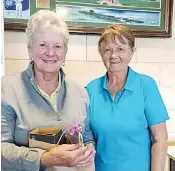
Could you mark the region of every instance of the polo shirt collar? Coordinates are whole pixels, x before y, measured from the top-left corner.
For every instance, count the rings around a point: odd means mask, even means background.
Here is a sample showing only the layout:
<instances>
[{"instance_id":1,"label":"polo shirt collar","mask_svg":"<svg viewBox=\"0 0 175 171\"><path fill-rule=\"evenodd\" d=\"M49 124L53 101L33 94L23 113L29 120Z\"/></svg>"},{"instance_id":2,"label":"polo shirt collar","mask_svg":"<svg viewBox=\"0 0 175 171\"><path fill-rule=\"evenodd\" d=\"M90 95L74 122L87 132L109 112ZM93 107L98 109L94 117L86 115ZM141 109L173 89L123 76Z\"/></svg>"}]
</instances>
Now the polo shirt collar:
<instances>
[{"instance_id":1,"label":"polo shirt collar","mask_svg":"<svg viewBox=\"0 0 175 171\"><path fill-rule=\"evenodd\" d=\"M134 91L136 87L135 85L136 81L136 75L135 71L133 71L129 66L128 68L128 72L126 82L124 86L124 88L130 91Z\"/></svg>"},{"instance_id":2,"label":"polo shirt collar","mask_svg":"<svg viewBox=\"0 0 175 171\"><path fill-rule=\"evenodd\" d=\"M136 74L129 66L128 69L127 77L124 87L124 89L131 91L135 91L133 90L137 87L134 86L136 81ZM104 89L109 90L107 84L108 73L106 71L106 74L102 77L101 84L102 82L100 90L101 91Z\"/></svg>"}]
</instances>

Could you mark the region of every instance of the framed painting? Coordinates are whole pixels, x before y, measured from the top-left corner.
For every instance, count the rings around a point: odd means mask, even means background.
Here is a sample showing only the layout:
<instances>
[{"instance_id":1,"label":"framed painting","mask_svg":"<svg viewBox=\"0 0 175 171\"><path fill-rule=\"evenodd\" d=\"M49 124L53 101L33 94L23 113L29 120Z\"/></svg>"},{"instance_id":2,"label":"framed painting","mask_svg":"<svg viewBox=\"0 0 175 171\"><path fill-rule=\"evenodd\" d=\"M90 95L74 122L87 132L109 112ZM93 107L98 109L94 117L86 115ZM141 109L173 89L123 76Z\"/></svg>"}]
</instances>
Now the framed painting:
<instances>
[{"instance_id":1,"label":"framed painting","mask_svg":"<svg viewBox=\"0 0 175 171\"><path fill-rule=\"evenodd\" d=\"M46 9L53 10L64 18L68 25L69 29L71 33L86 34L100 34L106 26L113 24L126 24L134 33L136 37L171 37L172 26L173 4L173 0L70 0L8 0L4 0L4 28L7 30L23 30L26 28L26 24L29 17L38 10L42 9Z\"/></svg>"}]
</instances>

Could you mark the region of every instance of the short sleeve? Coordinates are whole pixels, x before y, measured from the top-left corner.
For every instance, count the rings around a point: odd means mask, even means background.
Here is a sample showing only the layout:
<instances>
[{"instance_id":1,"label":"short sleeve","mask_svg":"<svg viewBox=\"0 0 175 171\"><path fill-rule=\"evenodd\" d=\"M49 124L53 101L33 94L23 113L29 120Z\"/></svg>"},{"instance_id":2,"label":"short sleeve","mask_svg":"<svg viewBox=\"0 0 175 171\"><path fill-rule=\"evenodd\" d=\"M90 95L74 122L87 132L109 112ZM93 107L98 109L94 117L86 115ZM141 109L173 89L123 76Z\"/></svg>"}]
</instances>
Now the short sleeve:
<instances>
[{"instance_id":1,"label":"short sleeve","mask_svg":"<svg viewBox=\"0 0 175 171\"><path fill-rule=\"evenodd\" d=\"M157 86L155 81L151 78L149 77L144 81L144 85L145 101L145 108L144 110L149 127L150 126L163 122L164 122L169 119L168 113L164 103Z\"/></svg>"}]
</instances>

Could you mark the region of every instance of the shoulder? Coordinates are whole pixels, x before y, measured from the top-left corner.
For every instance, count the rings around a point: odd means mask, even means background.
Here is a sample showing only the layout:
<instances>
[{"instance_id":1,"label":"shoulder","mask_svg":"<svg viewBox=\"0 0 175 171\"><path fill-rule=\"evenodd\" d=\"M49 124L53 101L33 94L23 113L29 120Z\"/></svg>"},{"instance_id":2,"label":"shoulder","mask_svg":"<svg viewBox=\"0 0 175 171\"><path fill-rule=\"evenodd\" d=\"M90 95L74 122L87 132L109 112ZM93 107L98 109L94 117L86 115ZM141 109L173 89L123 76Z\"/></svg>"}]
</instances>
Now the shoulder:
<instances>
[{"instance_id":1,"label":"shoulder","mask_svg":"<svg viewBox=\"0 0 175 171\"><path fill-rule=\"evenodd\" d=\"M136 88L141 88L142 92L143 90L144 95L145 95L156 92L158 91L158 87L155 80L150 76L143 74L135 72L136 76L137 83L137 86L140 86Z\"/></svg>"},{"instance_id":2,"label":"shoulder","mask_svg":"<svg viewBox=\"0 0 175 171\"><path fill-rule=\"evenodd\" d=\"M18 94L18 92L22 90L21 85L21 74L15 74L17 75L9 76L4 76L1 80L1 101L2 105L8 103L15 104L15 100Z\"/></svg>"},{"instance_id":3,"label":"shoulder","mask_svg":"<svg viewBox=\"0 0 175 171\"><path fill-rule=\"evenodd\" d=\"M97 78L93 80L87 84L87 89L88 93L95 92L95 91L99 91L99 90L102 86L104 81L104 77L106 76L102 76L102 77Z\"/></svg>"},{"instance_id":4,"label":"shoulder","mask_svg":"<svg viewBox=\"0 0 175 171\"><path fill-rule=\"evenodd\" d=\"M140 79L144 88L144 89L148 90L154 88L152 87L157 87L156 81L151 77L147 75L141 74L140 75Z\"/></svg>"},{"instance_id":5,"label":"shoulder","mask_svg":"<svg viewBox=\"0 0 175 171\"><path fill-rule=\"evenodd\" d=\"M145 86L143 87L148 86L156 85L156 82L152 77L145 74L139 73L135 71L132 70L132 72L137 81L139 81L141 85Z\"/></svg>"},{"instance_id":6,"label":"shoulder","mask_svg":"<svg viewBox=\"0 0 175 171\"><path fill-rule=\"evenodd\" d=\"M140 81L144 84L148 84L151 83L149 84L155 83L155 81L152 77L145 74L139 73L135 71L131 68L129 66L130 70L131 73L133 79L134 78L135 78Z\"/></svg>"},{"instance_id":7,"label":"shoulder","mask_svg":"<svg viewBox=\"0 0 175 171\"><path fill-rule=\"evenodd\" d=\"M16 89L19 84L20 84L21 80L21 73L19 73L19 74L7 76L2 77L1 80L2 89L5 89L11 87L16 87Z\"/></svg>"},{"instance_id":8,"label":"shoulder","mask_svg":"<svg viewBox=\"0 0 175 171\"><path fill-rule=\"evenodd\" d=\"M29 76L28 78L24 70L23 72L22 72L14 75L4 76L1 81L1 95L2 93L3 97L5 97L9 98L13 96L17 96L21 94L21 93L23 94L26 89L27 91L31 88Z\"/></svg>"},{"instance_id":9,"label":"shoulder","mask_svg":"<svg viewBox=\"0 0 175 171\"><path fill-rule=\"evenodd\" d=\"M143 83L146 84L156 84L156 81L150 76L142 74L140 74L140 77Z\"/></svg>"}]
</instances>

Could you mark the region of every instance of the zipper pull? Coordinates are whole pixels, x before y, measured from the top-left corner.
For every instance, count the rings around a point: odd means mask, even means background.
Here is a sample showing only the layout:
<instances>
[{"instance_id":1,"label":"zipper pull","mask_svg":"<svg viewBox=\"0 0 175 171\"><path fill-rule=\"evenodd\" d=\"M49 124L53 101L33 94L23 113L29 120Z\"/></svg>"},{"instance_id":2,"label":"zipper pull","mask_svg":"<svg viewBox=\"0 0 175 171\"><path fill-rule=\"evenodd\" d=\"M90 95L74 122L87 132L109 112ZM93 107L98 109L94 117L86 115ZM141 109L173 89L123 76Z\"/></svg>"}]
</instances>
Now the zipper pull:
<instances>
[{"instance_id":1,"label":"zipper pull","mask_svg":"<svg viewBox=\"0 0 175 171\"><path fill-rule=\"evenodd\" d=\"M57 121L61 121L60 114L62 112L58 112L57 115Z\"/></svg>"}]
</instances>

